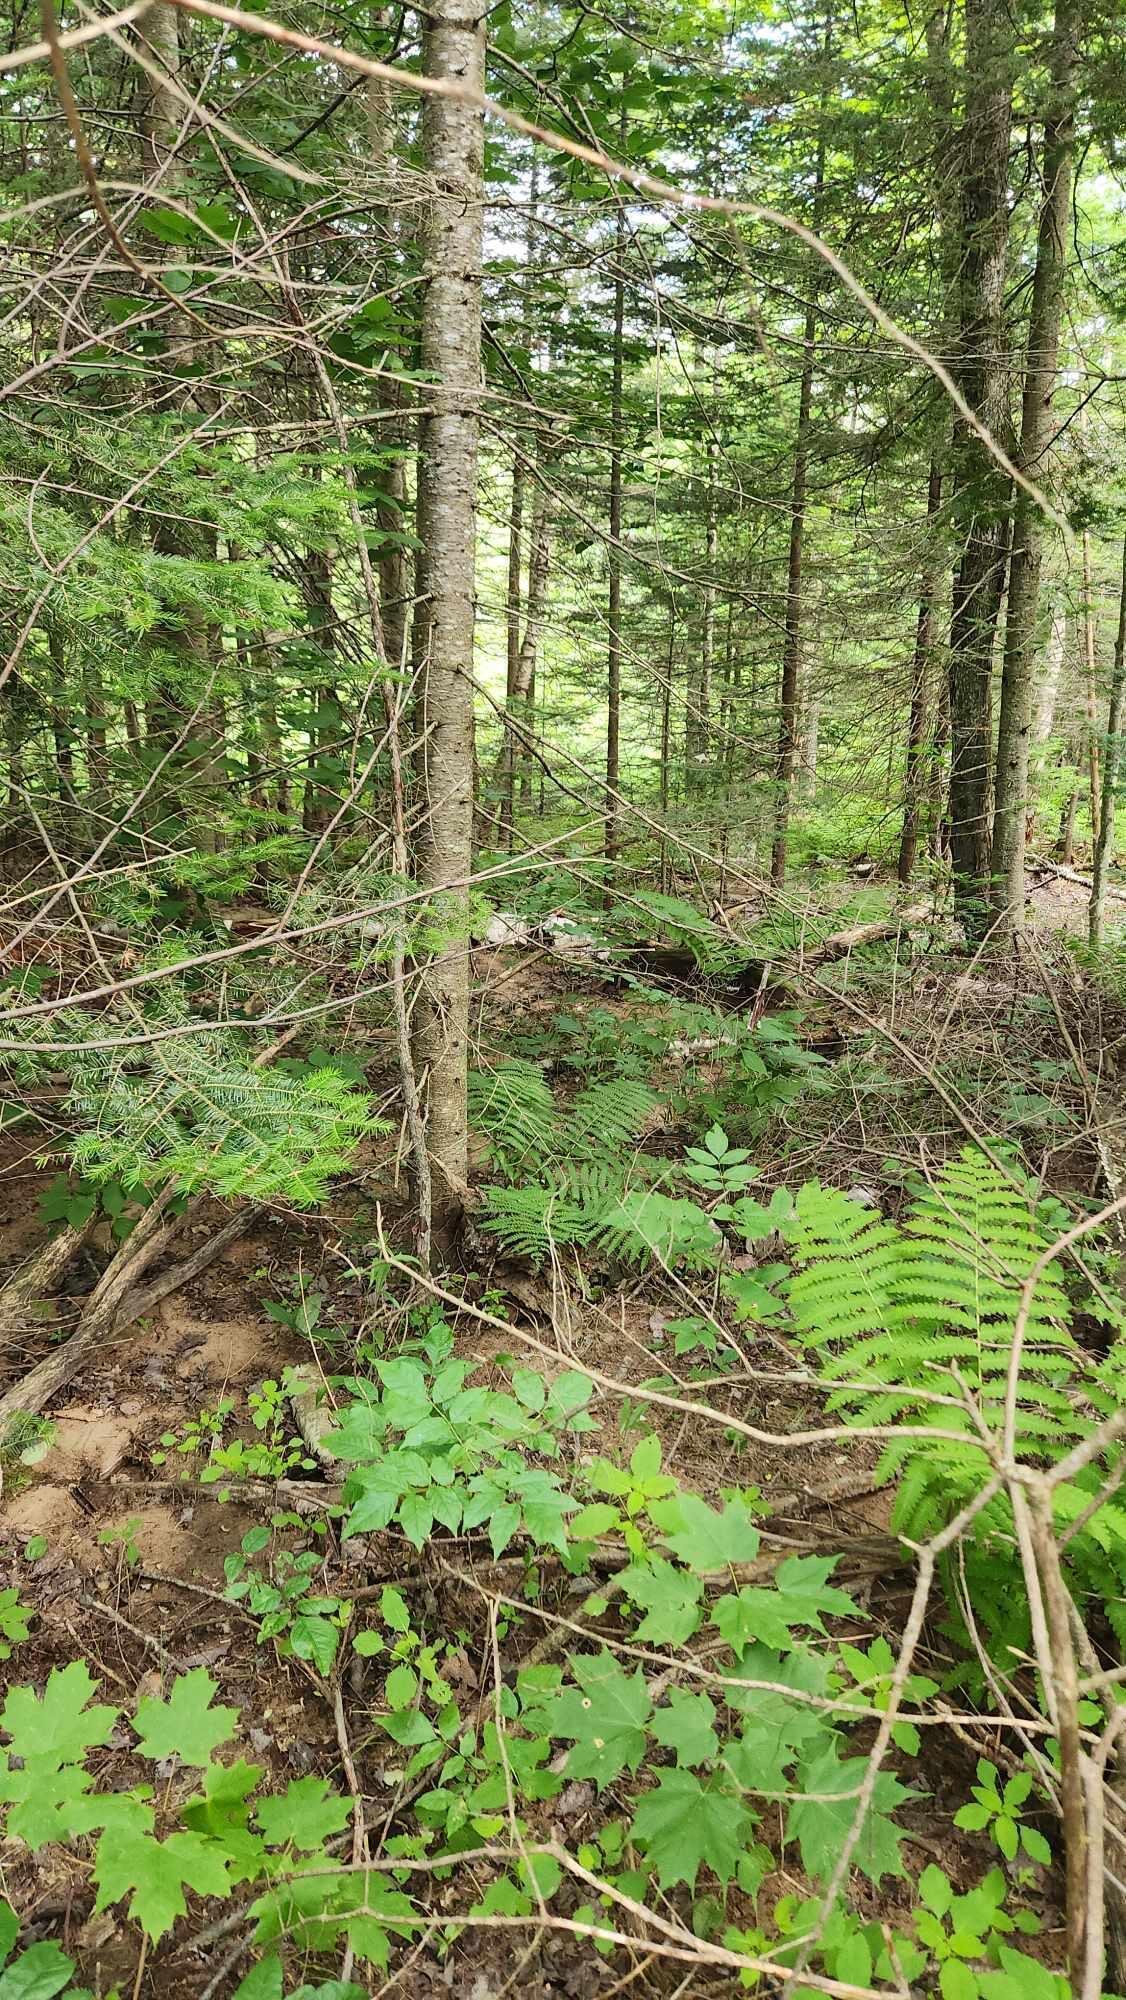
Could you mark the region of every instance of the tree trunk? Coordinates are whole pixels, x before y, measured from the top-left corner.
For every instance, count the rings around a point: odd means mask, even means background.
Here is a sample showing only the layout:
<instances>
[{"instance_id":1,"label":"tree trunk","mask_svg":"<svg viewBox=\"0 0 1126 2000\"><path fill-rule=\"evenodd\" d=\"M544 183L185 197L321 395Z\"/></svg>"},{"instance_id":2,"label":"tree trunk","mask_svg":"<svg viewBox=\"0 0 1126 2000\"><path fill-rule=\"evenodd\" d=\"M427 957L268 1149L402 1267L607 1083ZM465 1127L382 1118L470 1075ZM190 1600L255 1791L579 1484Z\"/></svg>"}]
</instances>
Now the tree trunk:
<instances>
[{"instance_id":1,"label":"tree trunk","mask_svg":"<svg viewBox=\"0 0 1126 2000\"><path fill-rule=\"evenodd\" d=\"M963 418L955 423L954 460L956 510L966 525L966 539L954 586L950 646L950 818L956 906L977 925L986 894L990 849L991 685L994 641L1004 583L1008 481L984 442ZM1009 229L1009 147L1012 113L1012 25L1005 0L966 0L964 159L962 190L959 385L968 404L993 437L1004 443L1009 429L1004 307Z\"/></svg>"},{"instance_id":2,"label":"tree trunk","mask_svg":"<svg viewBox=\"0 0 1126 2000\"><path fill-rule=\"evenodd\" d=\"M1079 47L1077 0L1057 0L1051 62L1051 98L1046 119L1043 150L1043 193L1029 324L1018 467L1040 480L1052 434L1052 403L1056 382L1071 200L1075 84ZM997 772L991 867L993 894L1007 932L1023 926L1025 904L1024 866L1037 623L1044 532L1039 508L1025 489L1018 487L1015 504L997 749Z\"/></svg>"},{"instance_id":3,"label":"tree trunk","mask_svg":"<svg viewBox=\"0 0 1126 2000\"><path fill-rule=\"evenodd\" d=\"M422 107L423 159L436 190L426 215L424 246L425 289L421 325L421 364L430 382L420 432L419 499L424 554L422 580L426 605L423 697L427 815L419 856L419 880L435 896L449 939L426 966L417 1013L418 1052L427 1072L427 1142L434 1175L434 1222L437 1241L450 1240L464 1204L468 1173L467 1090L469 964L467 942L472 833L474 579L481 336L482 115L476 107L451 97L427 96ZM426 76L481 92L484 66L484 19L467 19L457 0L435 0L424 18L423 69Z\"/></svg>"},{"instance_id":4,"label":"tree trunk","mask_svg":"<svg viewBox=\"0 0 1126 2000\"><path fill-rule=\"evenodd\" d=\"M1084 690L1086 721L1085 740L1088 768L1090 812L1092 841L1097 844L1100 833L1101 805L1102 795L1098 736L1096 632L1089 531L1084 529L1082 536L1084 653Z\"/></svg>"},{"instance_id":5,"label":"tree trunk","mask_svg":"<svg viewBox=\"0 0 1126 2000\"><path fill-rule=\"evenodd\" d=\"M1034 740L1037 745L1043 745L1052 737L1062 670L1067 644L1067 616L1063 608L1057 603L1052 610L1044 670L1040 683L1034 730Z\"/></svg>"},{"instance_id":6,"label":"tree trunk","mask_svg":"<svg viewBox=\"0 0 1126 2000\"><path fill-rule=\"evenodd\" d=\"M617 209L614 249L615 266L611 396L607 635L608 639L607 674L606 798L604 848L606 861L613 862L618 856L620 844L620 729L622 640L621 631L622 432L623 428L623 346L625 290L623 264L626 244L625 192L616 189ZM627 111L623 100L619 130L619 145L624 154L628 125Z\"/></svg>"},{"instance_id":7,"label":"tree trunk","mask_svg":"<svg viewBox=\"0 0 1126 2000\"><path fill-rule=\"evenodd\" d=\"M335 634L331 558L322 551L308 550L301 566L301 587L311 644L318 650L322 664L317 668L317 685L308 695L313 708L308 725L308 752L302 812L304 830L313 835L323 830L331 817L333 801L326 785L322 759L328 747L339 735L339 715L334 683Z\"/></svg>"},{"instance_id":8,"label":"tree trunk","mask_svg":"<svg viewBox=\"0 0 1126 2000\"><path fill-rule=\"evenodd\" d=\"M803 352L790 505L790 520L783 653L779 689L779 730L774 772L775 782L774 821L771 860L771 880L779 885L785 880L789 827L797 744L807 474L815 344L817 328L817 282L821 268L820 259L812 252L808 261L809 296L803 327ZM813 197L813 228L818 229L825 182L826 154L825 119L828 100L828 78L826 74L821 93L821 112ZM826 21L823 56L827 65L831 49L832 15Z\"/></svg>"},{"instance_id":9,"label":"tree trunk","mask_svg":"<svg viewBox=\"0 0 1126 2000\"><path fill-rule=\"evenodd\" d=\"M507 702L504 739L493 776L493 789L500 789L499 829L503 845L511 852L513 846L516 766L533 724L532 704L535 670L546 601L550 564L554 498L545 483L537 489L533 512L528 591L523 635L513 668Z\"/></svg>"},{"instance_id":10,"label":"tree trunk","mask_svg":"<svg viewBox=\"0 0 1126 2000\"><path fill-rule=\"evenodd\" d=\"M1099 948L1108 868L1112 859L1116 819L1116 795L1121 759L1123 711L1126 706L1126 538L1124 534L1121 586L1102 780L1101 816L1094 848L1092 888L1089 909L1089 940L1092 948Z\"/></svg>"},{"instance_id":11,"label":"tree trunk","mask_svg":"<svg viewBox=\"0 0 1126 2000\"><path fill-rule=\"evenodd\" d=\"M715 573L718 542L716 500L718 444L710 438L707 447L707 474L705 530L705 570L702 599L701 641L698 669L691 677L688 691L685 740L687 791L699 788L703 782L703 767L708 756L710 733L710 715L715 648Z\"/></svg>"},{"instance_id":12,"label":"tree trunk","mask_svg":"<svg viewBox=\"0 0 1126 2000\"><path fill-rule=\"evenodd\" d=\"M67 829L71 826L77 802L75 787L74 736L67 720L67 705L65 651L61 633L52 621L48 631L48 646L52 670L52 690L51 713L61 822Z\"/></svg>"},{"instance_id":13,"label":"tree trunk","mask_svg":"<svg viewBox=\"0 0 1126 2000\"><path fill-rule=\"evenodd\" d=\"M926 775L924 750L931 699L937 578L933 546L928 546L925 556L910 684L910 700L904 788L904 814L896 876L903 886L911 881L915 865ZM930 536L941 503L942 473L938 456L932 456L929 472L927 507L927 532Z\"/></svg>"}]
</instances>

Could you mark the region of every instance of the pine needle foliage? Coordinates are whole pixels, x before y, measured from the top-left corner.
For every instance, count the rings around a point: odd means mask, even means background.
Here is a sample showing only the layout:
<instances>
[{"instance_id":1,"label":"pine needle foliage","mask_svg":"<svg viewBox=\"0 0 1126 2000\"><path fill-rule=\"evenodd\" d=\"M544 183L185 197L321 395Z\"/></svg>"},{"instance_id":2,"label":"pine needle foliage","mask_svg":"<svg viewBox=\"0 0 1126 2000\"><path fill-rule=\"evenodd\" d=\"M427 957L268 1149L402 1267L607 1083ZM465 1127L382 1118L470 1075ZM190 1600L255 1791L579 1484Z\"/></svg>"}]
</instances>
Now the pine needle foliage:
<instances>
[{"instance_id":1,"label":"pine needle foliage","mask_svg":"<svg viewBox=\"0 0 1126 2000\"><path fill-rule=\"evenodd\" d=\"M73 1096L73 1109L96 1120L74 1143L74 1158L81 1171L93 1180L120 1180L126 1188L171 1179L186 1193L206 1188L223 1198L242 1196L259 1200L283 1194L298 1207L312 1206L324 1199L328 1179L346 1168L361 1137L388 1128L371 1118L369 1097L355 1090L336 1070L328 1067L300 1077L270 1075L238 1060L226 1037L217 1033L170 1045L174 1051L140 1077L111 1072L100 1088L92 1076Z\"/></svg>"}]
</instances>

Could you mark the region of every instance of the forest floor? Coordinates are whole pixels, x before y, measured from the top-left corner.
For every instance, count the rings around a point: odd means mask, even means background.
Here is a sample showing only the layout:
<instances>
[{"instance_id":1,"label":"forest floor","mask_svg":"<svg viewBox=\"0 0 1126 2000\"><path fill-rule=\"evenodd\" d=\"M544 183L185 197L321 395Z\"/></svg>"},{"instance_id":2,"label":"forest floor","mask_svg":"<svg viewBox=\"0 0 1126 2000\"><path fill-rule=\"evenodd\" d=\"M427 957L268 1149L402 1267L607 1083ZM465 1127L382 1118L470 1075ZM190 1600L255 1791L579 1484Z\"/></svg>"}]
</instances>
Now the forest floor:
<instances>
[{"instance_id":1,"label":"forest floor","mask_svg":"<svg viewBox=\"0 0 1126 2000\"><path fill-rule=\"evenodd\" d=\"M326 1214L272 1213L142 1322L107 1340L78 1385L55 1400L49 1449L33 1467L8 1467L0 1530L0 1571L37 1613L18 1658L19 1678L40 1684L50 1669L82 1654L117 1694L156 1691L167 1672L205 1665L237 1709L255 1757L279 1783L314 1771L342 1783L342 1750L332 1685L305 1663L258 1643L254 1619L223 1596L226 1560L278 1504L279 1491L242 1480L201 1487L198 1458L162 1457L162 1441L232 1398L234 1434L252 1441L247 1395L310 1357L310 1339L266 1312L301 1280L340 1345L312 1346L318 1366L332 1373L362 1322L367 1339L380 1336L380 1305L362 1281L372 1250L372 1203L383 1202L392 1241L403 1238L391 1140ZM1065 994L1018 1018L1015 984L973 968L957 992L950 959L922 955L896 979L835 970L794 998L809 1047L826 1049L841 1071L835 1091L792 1107L764 1141L764 1178L858 1183L887 1207L898 1198L885 1166L951 1124L918 1072L933 1064L990 1129L1040 1117L1047 1182L1088 1192L1122 1145L1121 1097L1083 1073L1083 1025ZM770 1535L793 1549L853 1550L850 1585L876 1630L900 1630L910 1582L886 1563L889 1494L873 1489L874 1453L854 1442L778 1454L661 1411L664 1464L704 1497L757 1484L769 1506ZM667 1286L638 1278L566 1294L470 1237L466 1296L558 1348L560 1366L596 1369L627 1383L651 1376L672 1313ZM73 1855L51 1848L47 1866L11 1861L4 1886L34 1936L57 1936L98 1993L113 1985L166 2000L199 2000L224 1963L222 1943L200 1955L183 1925L141 1976L135 1940L112 1914L92 1918L86 1868ZM621 1966L563 1932L545 1932L515 1973L506 1933L472 1931L444 1957L421 1947L378 1990L417 2000L497 2000L504 1993L594 2000L622 1990ZM322 1587L344 1599L387 1580L422 1576L432 1623L446 1633L463 1631L465 1689L485 1682L484 1638L439 1553L418 1554L391 1531L340 1547L331 1529L323 1542ZM495 1047L509 1031L609 1007L631 1020L638 1010L556 959L489 954L478 1032ZM921 1795L902 1815L915 1865L936 1858L956 1884L978 1873L950 1826L972 1776L975 1744L933 1729L914 1777ZM744 1418L775 1431L800 1430L819 1420L817 1388L770 1381L791 1359L769 1333L752 1329L723 1385ZM43 1239L40 1200L55 1171L11 1140L0 1179L0 1264L13 1268ZM372 1690L357 1659L345 1680L351 1747L370 1819L393 1819L398 1786L385 1743L364 1724ZM695 1994L732 1989L736 1977L637 1960L635 1992ZM1035 891L1045 955L1059 928L1079 928L1083 889L1055 880ZM43 1331L55 1341L112 1247L95 1234ZM592 1788L573 1784L544 1811L571 1844L581 1841ZM286 1483L283 1505L308 1523L318 1519L325 1474L319 1466ZM460 1350L491 1368L505 1344L502 1334L470 1321L458 1334ZM132 1781L129 1752L110 1744L99 1777L104 1786ZM864 1890L872 1914L894 1919L904 1884ZM1058 1882L1044 1883L1045 1954L1059 1934ZM44 1348L38 1331L7 1357L10 1381ZM1050 1065L1037 1107L1020 1106L1034 1063ZM799 1870L782 1869L765 1895L805 1890ZM560 1578L544 1600L567 1615L567 1579ZM386 1333L392 1345L403 1329L400 1309L388 1303ZM219 1203L196 1224L201 1240L225 1215ZM530 1616L516 1645L532 1647L542 1630ZM618 1411L617 1456L628 1457L631 1441ZM214 1990L225 1998L238 1980L233 1966Z\"/></svg>"}]
</instances>

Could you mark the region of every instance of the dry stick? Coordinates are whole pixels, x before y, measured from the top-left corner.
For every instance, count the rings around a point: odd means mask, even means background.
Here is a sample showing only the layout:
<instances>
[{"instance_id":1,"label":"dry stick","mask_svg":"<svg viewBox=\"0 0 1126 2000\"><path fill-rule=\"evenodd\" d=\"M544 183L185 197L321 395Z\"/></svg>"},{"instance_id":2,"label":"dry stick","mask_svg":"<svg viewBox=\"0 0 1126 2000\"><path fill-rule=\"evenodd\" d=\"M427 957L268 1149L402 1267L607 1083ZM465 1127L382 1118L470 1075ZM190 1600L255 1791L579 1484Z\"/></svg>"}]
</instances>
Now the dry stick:
<instances>
[{"instance_id":1,"label":"dry stick","mask_svg":"<svg viewBox=\"0 0 1126 2000\"><path fill-rule=\"evenodd\" d=\"M98 17L87 25L56 35L56 45L61 51L76 48L139 20L153 3L153 0L133 0L131 4L114 14ZM52 53L52 44L46 40L0 55L0 75L49 57Z\"/></svg>"},{"instance_id":2,"label":"dry stick","mask_svg":"<svg viewBox=\"0 0 1126 2000\"><path fill-rule=\"evenodd\" d=\"M1001 1478L996 1473L950 1523L918 1551L918 1572L912 1602L889 1690L885 1710L868 1761L850 1828L828 1881L810 1935L800 1949L792 1971L783 1989L783 1999L792 1992L835 1906L865 1824L922 1631L938 1557L960 1537L1001 1489Z\"/></svg>"},{"instance_id":3,"label":"dry stick","mask_svg":"<svg viewBox=\"0 0 1126 2000\"><path fill-rule=\"evenodd\" d=\"M68 1226L50 1239L10 1277L0 1293L0 1337L27 1325L28 1309L51 1292L66 1269L77 1256L94 1230L97 1218L95 1209L80 1228Z\"/></svg>"},{"instance_id":4,"label":"dry stick","mask_svg":"<svg viewBox=\"0 0 1126 2000\"><path fill-rule=\"evenodd\" d=\"M1105 1829L1106 1824L1105 1793L1106 1766L1121 1727L1126 1718L1126 1708L1120 1705L1113 1709L1094 1757L1087 1761L1085 1771L1087 1819L1087 1897L1088 1919L1081 2000L1100 2000L1103 1984L1104 1885Z\"/></svg>"},{"instance_id":5,"label":"dry stick","mask_svg":"<svg viewBox=\"0 0 1126 2000\"><path fill-rule=\"evenodd\" d=\"M90 1596L82 1595L77 1600L83 1609L97 1613L121 1629L125 1630L158 1658L163 1668L171 1672L182 1672L180 1662L171 1655L154 1636L146 1633L113 1608Z\"/></svg>"},{"instance_id":6,"label":"dry stick","mask_svg":"<svg viewBox=\"0 0 1126 2000\"><path fill-rule=\"evenodd\" d=\"M352 1861L354 1868L362 1865L366 1857L367 1836L362 1793L359 1784L349 1741L341 1687L338 1679L333 1692L334 1721L343 1770L353 1803L352 1844ZM346 1946L341 1972L341 1980L345 1985L350 1979L355 1955L350 1937Z\"/></svg>"},{"instance_id":7,"label":"dry stick","mask_svg":"<svg viewBox=\"0 0 1126 2000\"><path fill-rule=\"evenodd\" d=\"M120 1322L118 1330L143 1318L162 1300L188 1283L219 1257L229 1244L247 1232L263 1213L261 1207L251 1207L237 1213L216 1235L209 1238L191 1255L169 1269L138 1293L127 1295L120 1309Z\"/></svg>"},{"instance_id":8,"label":"dry stick","mask_svg":"<svg viewBox=\"0 0 1126 2000\"><path fill-rule=\"evenodd\" d=\"M1060 1754L1060 1796L1065 1855L1066 1928L1068 1964L1073 1991L1078 1991L1087 1957L1088 1928L1097 1935L1097 1947L1092 1938L1092 1949L1100 1970L1102 1963L1102 1887L1095 1907L1088 1908L1087 1831L1085 1759L1080 1745L1078 1676L1070 1626L1069 1597L1055 1540L1050 1489L1038 1482L1029 1489L1028 1501L1034 1554L1043 1595L1049 1651L1048 1660L1040 1662L1046 1686L1052 1686Z\"/></svg>"},{"instance_id":9,"label":"dry stick","mask_svg":"<svg viewBox=\"0 0 1126 2000\"><path fill-rule=\"evenodd\" d=\"M121 1301L134 1279L151 1263L172 1238L184 1218L166 1226L163 1214L176 1190L170 1185L151 1203L107 1267L85 1303L76 1330L66 1344L45 1357L0 1398L0 1421L17 1413L31 1413L40 1410L53 1395L73 1379L90 1349L112 1329Z\"/></svg>"}]
</instances>

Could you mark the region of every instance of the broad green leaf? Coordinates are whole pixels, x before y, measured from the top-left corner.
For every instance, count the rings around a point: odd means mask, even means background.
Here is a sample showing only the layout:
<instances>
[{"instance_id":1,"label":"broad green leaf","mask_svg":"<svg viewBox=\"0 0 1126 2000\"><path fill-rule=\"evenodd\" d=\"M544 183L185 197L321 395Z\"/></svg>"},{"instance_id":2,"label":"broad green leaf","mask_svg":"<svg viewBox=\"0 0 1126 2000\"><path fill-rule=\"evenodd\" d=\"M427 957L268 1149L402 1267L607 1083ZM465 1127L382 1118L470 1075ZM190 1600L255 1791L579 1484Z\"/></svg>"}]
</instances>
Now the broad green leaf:
<instances>
[{"instance_id":1,"label":"broad green leaf","mask_svg":"<svg viewBox=\"0 0 1126 2000\"><path fill-rule=\"evenodd\" d=\"M775 1572L775 1586L779 1596L784 1602L786 1620L791 1626L803 1625L823 1632L822 1615L859 1616L858 1607L847 1593L827 1584L827 1579L839 1562L839 1557L793 1556L785 1559Z\"/></svg>"},{"instance_id":2,"label":"broad green leaf","mask_svg":"<svg viewBox=\"0 0 1126 2000\"><path fill-rule=\"evenodd\" d=\"M341 1637L340 1627L319 1613L304 1613L297 1617L290 1628L288 1636L289 1643L295 1656L310 1661L324 1678L331 1672Z\"/></svg>"},{"instance_id":3,"label":"broad green leaf","mask_svg":"<svg viewBox=\"0 0 1126 2000\"><path fill-rule=\"evenodd\" d=\"M799 1842L804 1867L821 1881L830 1875L855 1819L859 1789L867 1768L865 1758L840 1759L836 1747L831 1743L814 1759L801 1767L799 1796L791 1803L787 1819L787 1835ZM887 1814L912 1794L890 1772L882 1771L877 1775L873 1798L854 1854L854 1865L877 1885L884 1876L906 1874L900 1851L903 1835Z\"/></svg>"},{"instance_id":4,"label":"broad green leaf","mask_svg":"<svg viewBox=\"0 0 1126 2000\"><path fill-rule=\"evenodd\" d=\"M240 1983L235 1992L232 2000L282 2000L284 1988L283 1969L279 1958L272 1957L259 1961Z\"/></svg>"},{"instance_id":5,"label":"broad green leaf","mask_svg":"<svg viewBox=\"0 0 1126 2000\"><path fill-rule=\"evenodd\" d=\"M626 1770L637 1771L646 1749L646 1726L653 1710L642 1672L627 1675L613 1656L606 1653L593 1656L574 1656L569 1663L576 1686L564 1686L537 1707L528 1719L536 1731L574 1743L566 1764L567 1777L593 1779L600 1789Z\"/></svg>"},{"instance_id":6,"label":"broad green leaf","mask_svg":"<svg viewBox=\"0 0 1126 2000\"><path fill-rule=\"evenodd\" d=\"M676 1752L678 1766L689 1767L712 1761L718 1752L719 1744L715 1729L715 1706L707 1694L692 1694L674 1686L670 1691L668 1705L655 1712L650 1727L651 1732L658 1743Z\"/></svg>"},{"instance_id":7,"label":"broad green leaf","mask_svg":"<svg viewBox=\"0 0 1126 2000\"><path fill-rule=\"evenodd\" d=\"M53 1940L32 1945L0 1973L0 2000L51 2000L68 1986L74 1969L74 1963Z\"/></svg>"},{"instance_id":8,"label":"broad green leaf","mask_svg":"<svg viewBox=\"0 0 1126 2000\"><path fill-rule=\"evenodd\" d=\"M679 1769L662 1773L657 1787L641 1797L634 1816L633 1837L644 1846L656 1869L662 1888L684 1882L694 1890L699 1867L705 1863L723 1884L732 1879L755 1824L755 1817L738 1795L714 1778L703 1784L691 1771Z\"/></svg>"},{"instance_id":9,"label":"broad green leaf","mask_svg":"<svg viewBox=\"0 0 1126 2000\"><path fill-rule=\"evenodd\" d=\"M697 1572L721 1571L754 1560L760 1545L760 1536L746 1503L740 1500L726 1502L721 1512L716 1512L696 1494L685 1492L654 1507L653 1514L663 1533L663 1538L680 1560Z\"/></svg>"},{"instance_id":10,"label":"broad green leaf","mask_svg":"<svg viewBox=\"0 0 1126 2000\"><path fill-rule=\"evenodd\" d=\"M83 1663L75 1660L62 1669L52 1669L41 1700L30 1687L16 1687L9 1692L0 1716L0 1727L12 1737L8 1753L29 1762L33 1758L56 1770L65 1763L81 1761L90 1747L106 1744L118 1715L117 1709L105 1705L85 1706L98 1686Z\"/></svg>"},{"instance_id":11,"label":"broad green leaf","mask_svg":"<svg viewBox=\"0 0 1126 2000\"><path fill-rule=\"evenodd\" d=\"M218 1685L202 1666L177 1678L168 1701L146 1696L138 1703L135 1721L140 1754L153 1760L175 1755L186 1765L207 1767L218 1745L230 1740L239 1721L238 1709L210 1706Z\"/></svg>"},{"instance_id":12,"label":"broad green leaf","mask_svg":"<svg viewBox=\"0 0 1126 2000\"><path fill-rule=\"evenodd\" d=\"M94 1875L98 1886L95 1913L129 1895L129 1912L153 1941L165 1934L185 1911L184 1885L205 1896L226 1895L230 1886L228 1859L220 1844L196 1833L178 1832L161 1841L135 1823L127 1827L108 1827L101 1837L95 1854Z\"/></svg>"},{"instance_id":13,"label":"broad green leaf","mask_svg":"<svg viewBox=\"0 0 1126 2000\"><path fill-rule=\"evenodd\" d=\"M250 1831L250 1796L263 1775L261 1768L241 1760L231 1765L212 1764L204 1771L202 1792L184 1805L181 1816L185 1829L209 1836L222 1844L230 1858L232 1882L252 1879L260 1871L263 1844L259 1836Z\"/></svg>"},{"instance_id":14,"label":"broad green leaf","mask_svg":"<svg viewBox=\"0 0 1126 2000\"><path fill-rule=\"evenodd\" d=\"M648 1613L637 1628L637 1637L655 1645L683 1645L695 1631L700 1621L702 1583L662 1558L654 1556L645 1564L633 1564L620 1575L621 1586L626 1595Z\"/></svg>"},{"instance_id":15,"label":"broad green leaf","mask_svg":"<svg viewBox=\"0 0 1126 2000\"><path fill-rule=\"evenodd\" d=\"M291 1782L284 1793L261 1801L257 1808L256 1817L265 1839L272 1846L292 1845L302 1851L311 1852L323 1848L325 1841L348 1823L352 1812L351 1801L332 1791L324 1779L314 1776L306 1776Z\"/></svg>"}]
</instances>

